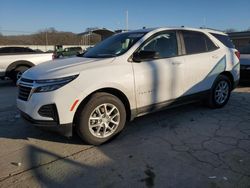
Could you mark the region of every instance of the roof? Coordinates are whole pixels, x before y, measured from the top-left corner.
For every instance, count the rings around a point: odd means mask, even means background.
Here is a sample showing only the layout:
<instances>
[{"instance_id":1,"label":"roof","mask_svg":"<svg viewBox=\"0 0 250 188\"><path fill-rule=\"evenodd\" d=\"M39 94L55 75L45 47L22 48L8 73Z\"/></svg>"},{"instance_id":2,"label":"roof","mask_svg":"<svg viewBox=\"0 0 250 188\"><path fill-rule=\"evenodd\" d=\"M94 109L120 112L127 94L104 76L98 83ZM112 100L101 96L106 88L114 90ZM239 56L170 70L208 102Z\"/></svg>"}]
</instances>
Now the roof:
<instances>
[{"instance_id":1,"label":"roof","mask_svg":"<svg viewBox=\"0 0 250 188\"><path fill-rule=\"evenodd\" d=\"M180 26L182 27L166 27L150 28L137 30L131 31L129 32L143 32L147 33L153 31L153 32L157 32L167 30L181 30L194 31L201 32L210 33L223 35L227 35L227 34L221 31L213 29L207 28L195 28Z\"/></svg>"},{"instance_id":2,"label":"roof","mask_svg":"<svg viewBox=\"0 0 250 188\"><path fill-rule=\"evenodd\" d=\"M204 28L201 28L201 29L210 33L218 34L223 35L228 35L224 32L219 30L207 28L202 29Z\"/></svg>"}]
</instances>

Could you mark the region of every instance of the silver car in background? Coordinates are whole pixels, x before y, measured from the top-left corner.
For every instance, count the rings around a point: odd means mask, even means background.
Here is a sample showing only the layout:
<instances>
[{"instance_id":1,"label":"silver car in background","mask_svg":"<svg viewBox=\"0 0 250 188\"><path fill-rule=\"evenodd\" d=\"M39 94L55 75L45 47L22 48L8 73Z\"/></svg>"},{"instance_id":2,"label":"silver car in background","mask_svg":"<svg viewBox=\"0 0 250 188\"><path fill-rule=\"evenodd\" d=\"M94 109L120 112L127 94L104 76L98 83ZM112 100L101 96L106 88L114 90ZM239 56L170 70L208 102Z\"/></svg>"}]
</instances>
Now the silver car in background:
<instances>
[{"instance_id":1,"label":"silver car in background","mask_svg":"<svg viewBox=\"0 0 250 188\"><path fill-rule=\"evenodd\" d=\"M239 49L241 55L240 56L240 81L243 82L250 82L250 44L249 44L245 46L240 48Z\"/></svg>"}]
</instances>

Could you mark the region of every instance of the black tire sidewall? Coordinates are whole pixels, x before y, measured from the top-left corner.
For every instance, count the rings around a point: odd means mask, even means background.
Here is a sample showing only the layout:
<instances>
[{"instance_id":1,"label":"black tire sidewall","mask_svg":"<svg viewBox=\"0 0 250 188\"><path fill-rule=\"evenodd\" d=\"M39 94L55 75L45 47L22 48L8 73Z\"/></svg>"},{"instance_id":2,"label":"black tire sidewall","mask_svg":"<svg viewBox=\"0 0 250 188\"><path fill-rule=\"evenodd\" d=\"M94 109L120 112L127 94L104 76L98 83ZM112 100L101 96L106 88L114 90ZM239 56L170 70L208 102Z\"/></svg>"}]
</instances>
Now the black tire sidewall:
<instances>
[{"instance_id":1,"label":"black tire sidewall","mask_svg":"<svg viewBox=\"0 0 250 188\"><path fill-rule=\"evenodd\" d=\"M215 81L212 88L210 99L210 107L215 108L220 108L226 105L230 97L231 93L231 87L232 89L231 83L228 77L223 75L219 75ZM215 91L218 85L221 81L226 81L228 84L229 88L229 92L227 98L224 102L220 104L216 102L215 97Z\"/></svg>"},{"instance_id":2,"label":"black tire sidewall","mask_svg":"<svg viewBox=\"0 0 250 188\"><path fill-rule=\"evenodd\" d=\"M12 71L11 78L15 84L17 81L17 74L20 72L24 73L25 71L29 69L30 68L25 66L22 66L18 67L14 70Z\"/></svg>"},{"instance_id":3,"label":"black tire sidewall","mask_svg":"<svg viewBox=\"0 0 250 188\"><path fill-rule=\"evenodd\" d=\"M107 141L117 134L124 128L126 120L126 111L124 106L122 102L116 96L106 93L97 93L99 94L94 94L91 98L82 108L78 114L77 129L77 131L79 135L86 143L95 145L99 145ZM120 122L116 130L113 134L108 137L104 138L99 138L94 136L90 131L88 125L89 118L91 114L95 108L104 103L110 103L116 106L119 111L120 115Z\"/></svg>"}]
</instances>

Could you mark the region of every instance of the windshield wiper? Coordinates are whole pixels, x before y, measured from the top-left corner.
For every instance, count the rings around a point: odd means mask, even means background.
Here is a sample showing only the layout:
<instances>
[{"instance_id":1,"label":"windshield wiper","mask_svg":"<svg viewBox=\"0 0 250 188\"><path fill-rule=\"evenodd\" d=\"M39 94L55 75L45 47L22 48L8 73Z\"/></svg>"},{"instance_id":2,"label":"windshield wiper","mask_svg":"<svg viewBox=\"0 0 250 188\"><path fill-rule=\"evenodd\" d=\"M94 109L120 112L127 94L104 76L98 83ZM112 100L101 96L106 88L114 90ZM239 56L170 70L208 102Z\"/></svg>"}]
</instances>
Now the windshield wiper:
<instances>
[{"instance_id":1,"label":"windshield wiper","mask_svg":"<svg viewBox=\"0 0 250 188\"><path fill-rule=\"evenodd\" d=\"M116 57L118 55L112 54L98 54L97 57Z\"/></svg>"},{"instance_id":2,"label":"windshield wiper","mask_svg":"<svg viewBox=\"0 0 250 188\"><path fill-rule=\"evenodd\" d=\"M112 54L98 54L94 56L92 56L84 55L80 57L91 58L100 58L111 57L115 57L118 55Z\"/></svg>"}]
</instances>

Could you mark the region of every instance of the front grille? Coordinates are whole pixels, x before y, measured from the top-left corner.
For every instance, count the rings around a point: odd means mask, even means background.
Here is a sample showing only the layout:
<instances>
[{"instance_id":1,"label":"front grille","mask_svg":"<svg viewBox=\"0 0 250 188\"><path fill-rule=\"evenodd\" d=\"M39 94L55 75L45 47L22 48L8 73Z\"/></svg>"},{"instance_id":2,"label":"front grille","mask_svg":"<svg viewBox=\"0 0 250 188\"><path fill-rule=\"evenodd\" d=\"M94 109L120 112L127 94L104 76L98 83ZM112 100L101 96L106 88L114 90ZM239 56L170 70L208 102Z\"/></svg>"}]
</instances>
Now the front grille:
<instances>
[{"instance_id":1,"label":"front grille","mask_svg":"<svg viewBox=\"0 0 250 188\"><path fill-rule=\"evenodd\" d=\"M38 112L40 116L46 117L50 117L51 118L55 121L57 122L58 120L58 116L57 109L55 105L56 104L47 104L49 105L45 105L40 108Z\"/></svg>"},{"instance_id":2,"label":"front grille","mask_svg":"<svg viewBox=\"0 0 250 188\"><path fill-rule=\"evenodd\" d=\"M19 87L18 98L22 100L27 101L29 98L31 91L32 88L30 87L25 86L21 85L19 85Z\"/></svg>"},{"instance_id":3,"label":"front grille","mask_svg":"<svg viewBox=\"0 0 250 188\"><path fill-rule=\"evenodd\" d=\"M33 83L33 80L28 79L24 78L21 78L21 82L32 83Z\"/></svg>"}]
</instances>

